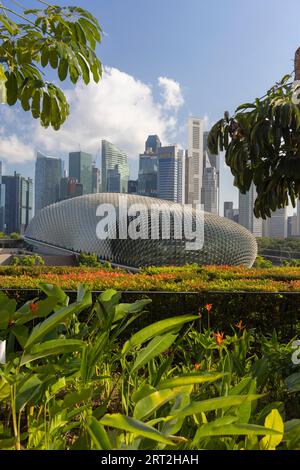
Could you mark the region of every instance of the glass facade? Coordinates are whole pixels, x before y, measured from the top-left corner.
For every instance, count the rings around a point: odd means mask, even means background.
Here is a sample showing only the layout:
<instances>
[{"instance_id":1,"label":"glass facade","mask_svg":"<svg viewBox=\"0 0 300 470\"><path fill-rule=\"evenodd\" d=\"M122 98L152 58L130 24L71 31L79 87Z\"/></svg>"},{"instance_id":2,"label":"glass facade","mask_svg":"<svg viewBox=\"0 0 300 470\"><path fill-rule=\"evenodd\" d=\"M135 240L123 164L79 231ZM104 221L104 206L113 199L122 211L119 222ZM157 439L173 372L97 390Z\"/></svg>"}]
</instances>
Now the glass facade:
<instances>
[{"instance_id":1,"label":"glass facade","mask_svg":"<svg viewBox=\"0 0 300 470\"><path fill-rule=\"evenodd\" d=\"M129 172L129 168L126 154L111 143L103 139L102 144L102 169L101 173L102 183L102 192L108 192L108 170L115 170L118 166L118 171L120 175L120 193L127 193L128 188Z\"/></svg>"},{"instance_id":2,"label":"glass facade","mask_svg":"<svg viewBox=\"0 0 300 470\"><path fill-rule=\"evenodd\" d=\"M59 186L63 171L63 164L61 159L46 156L39 152L38 151L35 169L35 211L36 213L43 208L58 201L59 199Z\"/></svg>"},{"instance_id":3,"label":"glass facade","mask_svg":"<svg viewBox=\"0 0 300 470\"><path fill-rule=\"evenodd\" d=\"M83 186L83 194L91 194L93 191L93 177L92 173L93 159L92 155L81 151L76 152L71 152L69 155L69 177L76 178Z\"/></svg>"},{"instance_id":4,"label":"glass facade","mask_svg":"<svg viewBox=\"0 0 300 470\"><path fill-rule=\"evenodd\" d=\"M257 254L257 246L255 238L249 231L234 222L214 214L204 213L204 245L201 249L190 251L186 250L186 240L173 237L166 239L161 237L157 239L151 238L153 204L160 215L168 211L172 213L171 222L171 234L175 231L175 216L182 213L182 205L163 200L131 195L126 196L127 205L142 204L147 210L142 212L142 217L148 228L147 239L116 238L110 237L113 225L108 224L108 239L97 238L97 228L100 218L97 214L97 210L101 204L111 204L119 214L119 209L120 195L108 193L99 193L68 200L46 207L33 220L25 233L26 241L36 247L40 247L39 243L48 244L51 250L56 247L77 252L96 253L100 259L128 267L157 266L166 265L177 266L196 263L200 265L239 265L252 266ZM199 215L189 205L186 209L190 214L194 224ZM130 221L127 213L122 211L122 226ZM117 216L117 224L116 233L119 233L119 225L120 221Z\"/></svg>"},{"instance_id":5,"label":"glass facade","mask_svg":"<svg viewBox=\"0 0 300 470\"><path fill-rule=\"evenodd\" d=\"M29 178L25 178L16 173L12 176L4 176L2 177L5 188L5 230L8 235L13 232L17 232L23 234L32 218L33 214L33 181Z\"/></svg>"},{"instance_id":6,"label":"glass facade","mask_svg":"<svg viewBox=\"0 0 300 470\"><path fill-rule=\"evenodd\" d=\"M180 203L183 203L184 191L184 167L183 152L176 147L178 146L169 146L165 147L161 147L158 151L158 197L162 199Z\"/></svg>"}]
</instances>

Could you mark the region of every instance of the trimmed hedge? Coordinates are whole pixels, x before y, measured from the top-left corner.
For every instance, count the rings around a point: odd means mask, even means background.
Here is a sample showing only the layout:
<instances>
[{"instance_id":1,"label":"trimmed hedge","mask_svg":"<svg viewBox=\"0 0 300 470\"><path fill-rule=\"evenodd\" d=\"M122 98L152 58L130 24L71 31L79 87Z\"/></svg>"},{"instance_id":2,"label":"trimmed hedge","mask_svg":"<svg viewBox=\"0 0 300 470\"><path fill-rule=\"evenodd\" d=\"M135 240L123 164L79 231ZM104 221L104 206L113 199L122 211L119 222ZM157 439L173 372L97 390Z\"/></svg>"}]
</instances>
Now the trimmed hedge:
<instances>
[{"instance_id":1,"label":"trimmed hedge","mask_svg":"<svg viewBox=\"0 0 300 470\"><path fill-rule=\"evenodd\" d=\"M212 266L202 267L193 265L184 267L145 268L139 273L133 274L120 270L113 270L102 268L74 267L48 267L42 266L26 267L22 266L18 267L0 267L0 289L37 289L40 282L56 284L67 290L72 290L77 288L78 283L83 283L93 290L99 291L111 288L121 291L156 291L179 292L213 292L217 291L228 292L300 292L300 268L282 267L267 269L249 269L242 267Z\"/></svg>"}]
</instances>

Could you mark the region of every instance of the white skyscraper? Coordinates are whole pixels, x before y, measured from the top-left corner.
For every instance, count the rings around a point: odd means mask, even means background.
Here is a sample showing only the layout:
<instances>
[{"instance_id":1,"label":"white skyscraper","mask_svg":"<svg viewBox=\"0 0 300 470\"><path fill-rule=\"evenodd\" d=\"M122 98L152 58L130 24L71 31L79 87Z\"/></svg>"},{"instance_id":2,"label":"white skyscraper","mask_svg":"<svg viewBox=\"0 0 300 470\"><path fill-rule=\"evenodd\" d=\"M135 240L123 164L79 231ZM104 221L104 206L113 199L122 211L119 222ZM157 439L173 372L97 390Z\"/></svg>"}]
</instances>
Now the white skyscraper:
<instances>
[{"instance_id":1,"label":"white skyscraper","mask_svg":"<svg viewBox=\"0 0 300 470\"><path fill-rule=\"evenodd\" d=\"M188 123L188 149L186 157L186 171L185 194L185 202L194 205L203 203L202 202L203 170L204 170L203 157L204 159L203 150L203 136L204 124L203 119L190 117Z\"/></svg>"},{"instance_id":2,"label":"white skyscraper","mask_svg":"<svg viewBox=\"0 0 300 470\"><path fill-rule=\"evenodd\" d=\"M287 229L288 211L287 207L279 209L272 213L271 218L267 218L263 223L263 234L265 237L276 238L287 238Z\"/></svg>"},{"instance_id":3,"label":"white skyscraper","mask_svg":"<svg viewBox=\"0 0 300 470\"><path fill-rule=\"evenodd\" d=\"M255 200L257 195L255 186L252 184L249 191L245 194L239 193L239 223L250 231L254 236L258 237L262 237L262 219L258 219L254 216L254 212L253 212Z\"/></svg>"}]
</instances>

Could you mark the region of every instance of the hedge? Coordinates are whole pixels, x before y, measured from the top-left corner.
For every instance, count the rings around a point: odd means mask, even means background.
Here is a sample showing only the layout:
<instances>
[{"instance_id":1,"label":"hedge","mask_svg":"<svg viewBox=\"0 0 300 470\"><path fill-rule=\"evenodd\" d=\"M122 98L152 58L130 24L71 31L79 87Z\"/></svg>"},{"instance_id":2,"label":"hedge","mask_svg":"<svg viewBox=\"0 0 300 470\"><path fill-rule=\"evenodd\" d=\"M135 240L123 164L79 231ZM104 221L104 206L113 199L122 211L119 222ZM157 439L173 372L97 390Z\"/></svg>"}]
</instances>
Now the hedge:
<instances>
[{"instance_id":1,"label":"hedge","mask_svg":"<svg viewBox=\"0 0 300 470\"><path fill-rule=\"evenodd\" d=\"M194 265L184 267L144 268L141 272L134 274L119 270L100 268L68 267L10 267L0 267L0 289L38 289L40 282L56 284L67 290L76 289L78 283L83 283L93 290L99 291L111 288L121 291L156 291L179 292L213 292L217 291L228 292L300 292L300 268L282 267L267 269L249 269L242 267L212 266L201 267Z\"/></svg>"}]
</instances>

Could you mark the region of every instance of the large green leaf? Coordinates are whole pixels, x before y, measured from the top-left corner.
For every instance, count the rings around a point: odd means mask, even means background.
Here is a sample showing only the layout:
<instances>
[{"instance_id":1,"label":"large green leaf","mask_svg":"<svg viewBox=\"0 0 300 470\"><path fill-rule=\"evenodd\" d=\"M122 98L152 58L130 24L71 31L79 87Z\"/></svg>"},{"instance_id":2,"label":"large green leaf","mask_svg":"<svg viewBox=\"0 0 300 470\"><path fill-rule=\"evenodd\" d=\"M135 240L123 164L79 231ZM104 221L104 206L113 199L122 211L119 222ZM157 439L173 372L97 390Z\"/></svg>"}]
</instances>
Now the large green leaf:
<instances>
[{"instance_id":1,"label":"large green leaf","mask_svg":"<svg viewBox=\"0 0 300 470\"><path fill-rule=\"evenodd\" d=\"M53 355L65 354L82 349L86 345L83 341L71 339L57 339L53 340L47 341L41 344L36 345L30 348L29 352L22 357L21 361L21 365L23 365L33 361L39 359Z\"/></svg>"},{"instance_id":2,"label":"large green leaf","mask_svg":"<svg viewBox=\"0 0 300 470\"><path fill-rule=\"evenodd\" d=\"M134 418L139 420L147 418L150 416L163 405L175 399L179 395L181 390L175 389L165 389L167 390L162 390L151 393L137 402L134 409Z\"/></svg>"},{"instance_id":3,"label":"large green leaf","mask_svg":"<svg viewBox=\"0 0 300 470\"><path fill-rule=\"evenodd\" d=\"M163 336L158 336L152 339L145 349L143 351L139 352L137 356L133 366L130 372L132 374L143 366L148 363L154 358L166 351L173 344L177 337L178 336L170 333Z\"/></svg>"},{"instance_id":4,"label":"large green leaf","mask_svg":"<svg viewBox=\"0 0 300 470\"><path fill-rule=\"evenodd\" d=\"M238 408L245 403L254 401L260 398L262 395L239 395L235 396L227 396L210 399L205 400L196 402L192 402L185 408L179 411L181 417L185 416L185 417L199 413L212 411L234 407ZM179 412L175 413L178 414Z\"/></svg>"},{"instance_id":5,"label":"large green leaf","mask_svg":"<svg viewBox=\"0 0 300 470\"><path fill-rule=\"evenodd\" d=\"M88 416L86 420L86 422L85 426L97 450L110 450L112 449L112 445L109 439L108 435L103 426L97 420L97 419L92 416Z\"/></svg>"},{"instance_id":6,"label":"large green leaf","mask_svg":"<svg viewBox=\"0 0 300 470\"><path fill-rule=\"evenodd\" d=\"M200 426L195 435L192 444L193 446L198 445L199 441L204 438L209 437L239 435L245 435L249 436L254 435L262 435L260 436L269 435L279 435L281 434L277 431L260 426L251 424L241 424L237 422L238 418L234 416L226 416L228 417L219 418L212 422Z\"/></svg>"},{"instance_id":7,"label":"large green leaf","mask_svg":"<svg viewBox=\"0 0 300 470\"><path fill-rule=\"evenodd\" d=\"M17 391L16 405L18 410L21 410L27 403L32 402L39 393L43 382L41 381L37 374L30 376L21 386Z\"/></svg>"},{"instance_id":8,"label":"large green leaf","mask_svg":"<svg viewBox=\"0 0 300 470\"><path fill-rule=\"evenodd\" d=\"M170 445L174 445L171 437L166 436L161 433L156 429L140 421L130 417L119 414L107 414L100 420L100 424L117 429L128 432L133 433L134 435L142 437L166 444Z\"/></svg>"},{"instance_id":9,"label":"large green leaf","mask_svg":"<svg viewBox=\"0 0 300 470\"><path fill-rule=\"evenodd\" d=\"M58 326L58 325L63 323L67 318L76 313L77 314L86 307L78 303L74 303L70 305L59 310L46 319L44 322L40 323L35 327L33 328L32 332L27 341L24 347L25 350L29 350L33 344L38 342L48 333Z\"/></svg>"},{"instance_id":10,"label":"large green leaf","mask_svg":"<svg viewBox=\"0 0 300 470\"><path fill-rule=\"evenodd\" d=\"M224 373L220 372L213 372L211 373L197 373L185 374L178 376L169 378L162 381L157 385L157 389L161 390L166 389L180 387L184 387L188 385L198 384L202 384L216 381L224 377Z\"/></svg>"},{"instance_id":11,"label":"large green leaf","mask_svg":"<svg viewBox=\"0 0 300 470\"><path fill-rule=\"evenodd\" d=\"M198 319L198 316L183 315L181 316L175 317L168 319L159 321L148 326L138 332L131 337L124 345L122 352L123 355L129 352L133 348L142 344L155 336L181 328L184 324L192 321Z\"/></svg>"},{"instance_id":12,"label":"large green leaf","mask_svg":"<svg viewBox=\"0 0 300 470\"><path fill-rule=\"evenodd\" d=\"M270 413L266 418L264 423L265 427L278 431L279 435L275 436L269 435L264 437L260 442L260 448L263 450L275 450L276 448L281 442L283 438L284 428L284 424L282 419L277 409L273 409Z\"/></svg>"}]
</instances>

